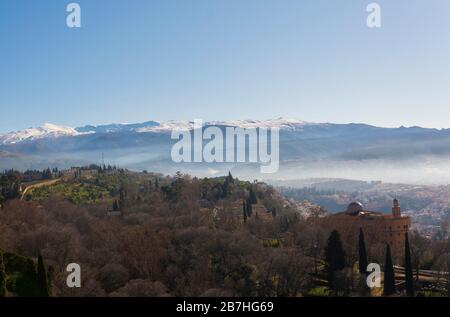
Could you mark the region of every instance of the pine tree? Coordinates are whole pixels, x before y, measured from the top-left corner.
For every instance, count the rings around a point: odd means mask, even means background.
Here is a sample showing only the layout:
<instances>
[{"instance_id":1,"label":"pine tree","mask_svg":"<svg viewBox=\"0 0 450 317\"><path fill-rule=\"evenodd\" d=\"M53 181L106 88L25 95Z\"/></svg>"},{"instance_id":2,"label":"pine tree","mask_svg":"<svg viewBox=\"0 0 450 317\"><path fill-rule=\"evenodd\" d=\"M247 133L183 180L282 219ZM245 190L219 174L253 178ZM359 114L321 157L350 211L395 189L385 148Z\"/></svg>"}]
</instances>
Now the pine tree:
<instances>
[{"instance_id":1,"label":"pine tree","mask_svg":"<svg viewBox=\"0 0 450 317\"><path fill-rule=\"evenodd\" d=\"M395 285L395 275L392 260L390 248L389 244L387 244L386 255L385 263L384 282L384 294L385 296L389 296L395 293L396 290Z\"/></svg>"},{"instance_id":2,"label":"pine tree","mask_svg":"<svg viewBox=\"0 0 450 317\"><path fill-rule=\"evenodd\" d=\"M333 287L334 281L335 272L344 269L346 264L345 258L345 254L340 236L337 230L333 230L328 238L327 243L325 249L325 255L326 269L330 286Z\"/></svg>"},{"instance_id":3,"label":"pine tree","mask_svg":"<svg viewBox=\"0 0 450 317\"><path fill-rule=\"evenodd\" d=\"M368 263L366 250L365 243L364 234L362 228L360 228L359 237L359 271L361 274L365 274L367 273L367 269Z\"/></svg>"},{"instance_id":4,"label":"pine tree","mask_svg":"<svg viewBox=\"0 0 450 317\"><path fill-rule=\"evenodd\" d=\"M6 297L7 292L6 285L6 275L4 262L3 253L0 249L0 298L2 297Z\"/></svg>"},{"instance_id":5,"label":"pine tree","mask_svg":"<svg viewBox=\"0 0 450 317\"><path fill-rule=\"evenodd\" d=\"M411 260L410 248L408 234L406 231L405 236L405 278L406 290L407 296L413 297L414 295L414 291L413 274Z\"/></svg>"},{"instance_id":6,"label":"pine tree","mask_svg":"<svg viewBox=\"0 0 450 317\"><path fill-rule=\"evenodd\" d=\"M37 277L37 281L39 289L39 293L40 297L48 297L50 296L48 282L47 275L45 267L42 256L40 254L38 257Z\"/></svg>"}]
</instances>

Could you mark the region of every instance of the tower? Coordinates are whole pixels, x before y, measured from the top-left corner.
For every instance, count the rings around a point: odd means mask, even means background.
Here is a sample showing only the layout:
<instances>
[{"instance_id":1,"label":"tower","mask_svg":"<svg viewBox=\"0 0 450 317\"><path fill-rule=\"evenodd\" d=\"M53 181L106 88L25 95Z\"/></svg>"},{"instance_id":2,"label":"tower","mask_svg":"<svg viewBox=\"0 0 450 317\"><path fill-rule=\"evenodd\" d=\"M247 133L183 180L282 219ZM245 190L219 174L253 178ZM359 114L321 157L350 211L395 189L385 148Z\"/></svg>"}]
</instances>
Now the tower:
<instances>
[{"instance_id":1,"label":"tower","mask_svg":"<svg viewBox=\"0 0 450 317\"><path fill-rule=\"evenodd\" d=\"M393 202L392 213L394 217L401 217L401 210L399 202L397 199L394 199Z\"/></svg>"}]
</instances>

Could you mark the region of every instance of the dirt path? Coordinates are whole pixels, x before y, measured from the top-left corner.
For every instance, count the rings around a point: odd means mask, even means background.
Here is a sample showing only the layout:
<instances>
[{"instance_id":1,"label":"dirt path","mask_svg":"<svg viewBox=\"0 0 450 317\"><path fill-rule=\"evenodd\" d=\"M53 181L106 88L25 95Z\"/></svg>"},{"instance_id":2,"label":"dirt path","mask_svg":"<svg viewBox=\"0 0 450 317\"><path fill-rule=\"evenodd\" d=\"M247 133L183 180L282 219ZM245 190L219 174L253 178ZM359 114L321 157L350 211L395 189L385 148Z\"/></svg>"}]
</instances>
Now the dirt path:
<instances>
[{"instance_id":1,"label":"dirt path","mask_svg":"<svg viewBox=\"0 0 450 317\"><path fill-rule=\"evenodd\" d=\"M52 185L56 183L62 179L59 178L57 179L47 180L39 182L38 183L27 186L23 191L20 199L23 200L26 195L30 190L44 186L47 186Z\"/></svg>"}]
</instances>

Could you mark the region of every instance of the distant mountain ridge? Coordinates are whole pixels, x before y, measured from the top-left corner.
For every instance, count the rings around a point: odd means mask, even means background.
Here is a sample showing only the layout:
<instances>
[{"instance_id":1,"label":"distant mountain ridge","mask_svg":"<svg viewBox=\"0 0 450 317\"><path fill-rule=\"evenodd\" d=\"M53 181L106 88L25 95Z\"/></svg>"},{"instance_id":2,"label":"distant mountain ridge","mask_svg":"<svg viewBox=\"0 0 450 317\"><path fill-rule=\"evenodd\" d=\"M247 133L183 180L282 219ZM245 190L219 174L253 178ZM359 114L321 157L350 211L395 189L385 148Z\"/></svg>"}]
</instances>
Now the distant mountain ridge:
<instances>
[{"instance_id":1,"label":"distant mountain ridge","mask_svg":"<svg viewBox=\"0 0 450 317\"><path fill-rule=\"evenodd\" d=\"M204 126L217 126L222 129L228 126L247 128L276 127L280 129L280 169L276 175L266 175L272 179L280 178L287 179L310 178L324 177L329 178L349 178L363 180L382 180L387 182L450 183L450 129L434 129L415 127L383 128L365 124L355 123L343 124L306 122L301 120L279 118L270 120L237 120L204 122ZM107 163L138 170L146 170L172 174L179 170L194 175L203 176L225 174L230 170L237 176L262 179L258 163L173 163L170 155L172 146L177 140L171 140L171 130L189 130L194 128L194 121L169 120L171 121L148 121L141 123L126 124L90 125L75 128L46 124L39 128L32 128L0 135L0 169L28 169L54 167L66 168L72 166L103 162L103 156Z\"/></svg>"},{"instance_id":2,"label":"distant mountain ridge","mask_svg":"<svg viewBox=\"0 0 450 317\"><path fill-rule=\"evenodd\" d=\"M194 121L172 120L167 121L149 121L141 123L125 124L111 124L94 126L93 124L75 128L47 123L40 127L34 128L29 128L21 131L11 132L4 134L0 134L0 144L12 144L25 141L48 138L52 138L83 135L83 134L102 133L137 132L141 133L150 132L169 132L173 130L185 129L189 130L194 128ZM314 123L299 120L279 118L271 120L244 120L214 121L204 122L204 126L229 126L247 128L257 128L262 127L269 128L292 129L294 130L306 125L313 125Z\"/></svg>"}]
</instances>

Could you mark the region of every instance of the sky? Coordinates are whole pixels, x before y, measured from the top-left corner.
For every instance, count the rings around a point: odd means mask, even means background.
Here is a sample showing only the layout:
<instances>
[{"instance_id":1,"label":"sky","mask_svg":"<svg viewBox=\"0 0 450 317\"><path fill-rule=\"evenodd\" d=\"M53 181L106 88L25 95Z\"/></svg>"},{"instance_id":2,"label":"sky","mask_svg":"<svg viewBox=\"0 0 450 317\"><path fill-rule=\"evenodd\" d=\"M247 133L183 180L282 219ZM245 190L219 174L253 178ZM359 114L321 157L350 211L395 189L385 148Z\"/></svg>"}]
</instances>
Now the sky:
<instances>
[{"instance_id":1,"label":"sky","mask_svg":"<svg viewBox=\"0 0 450 317\"><path fill-rule=\"evenodd\" d=\"M292 118L315 122L360 122L382 126L420 126L450 129L450 0L416 0L376 1L381 7L381 28L368 28L366 22L368 0L84 0L75 1L81 6L81 28L68 28L66 24L66 6L72 1L56 0L0 0L0 133L51 123L76 127L88 124L127 123L154 120L191 120L198 118L205 120Z\"/></svg>"}]
</instances>

